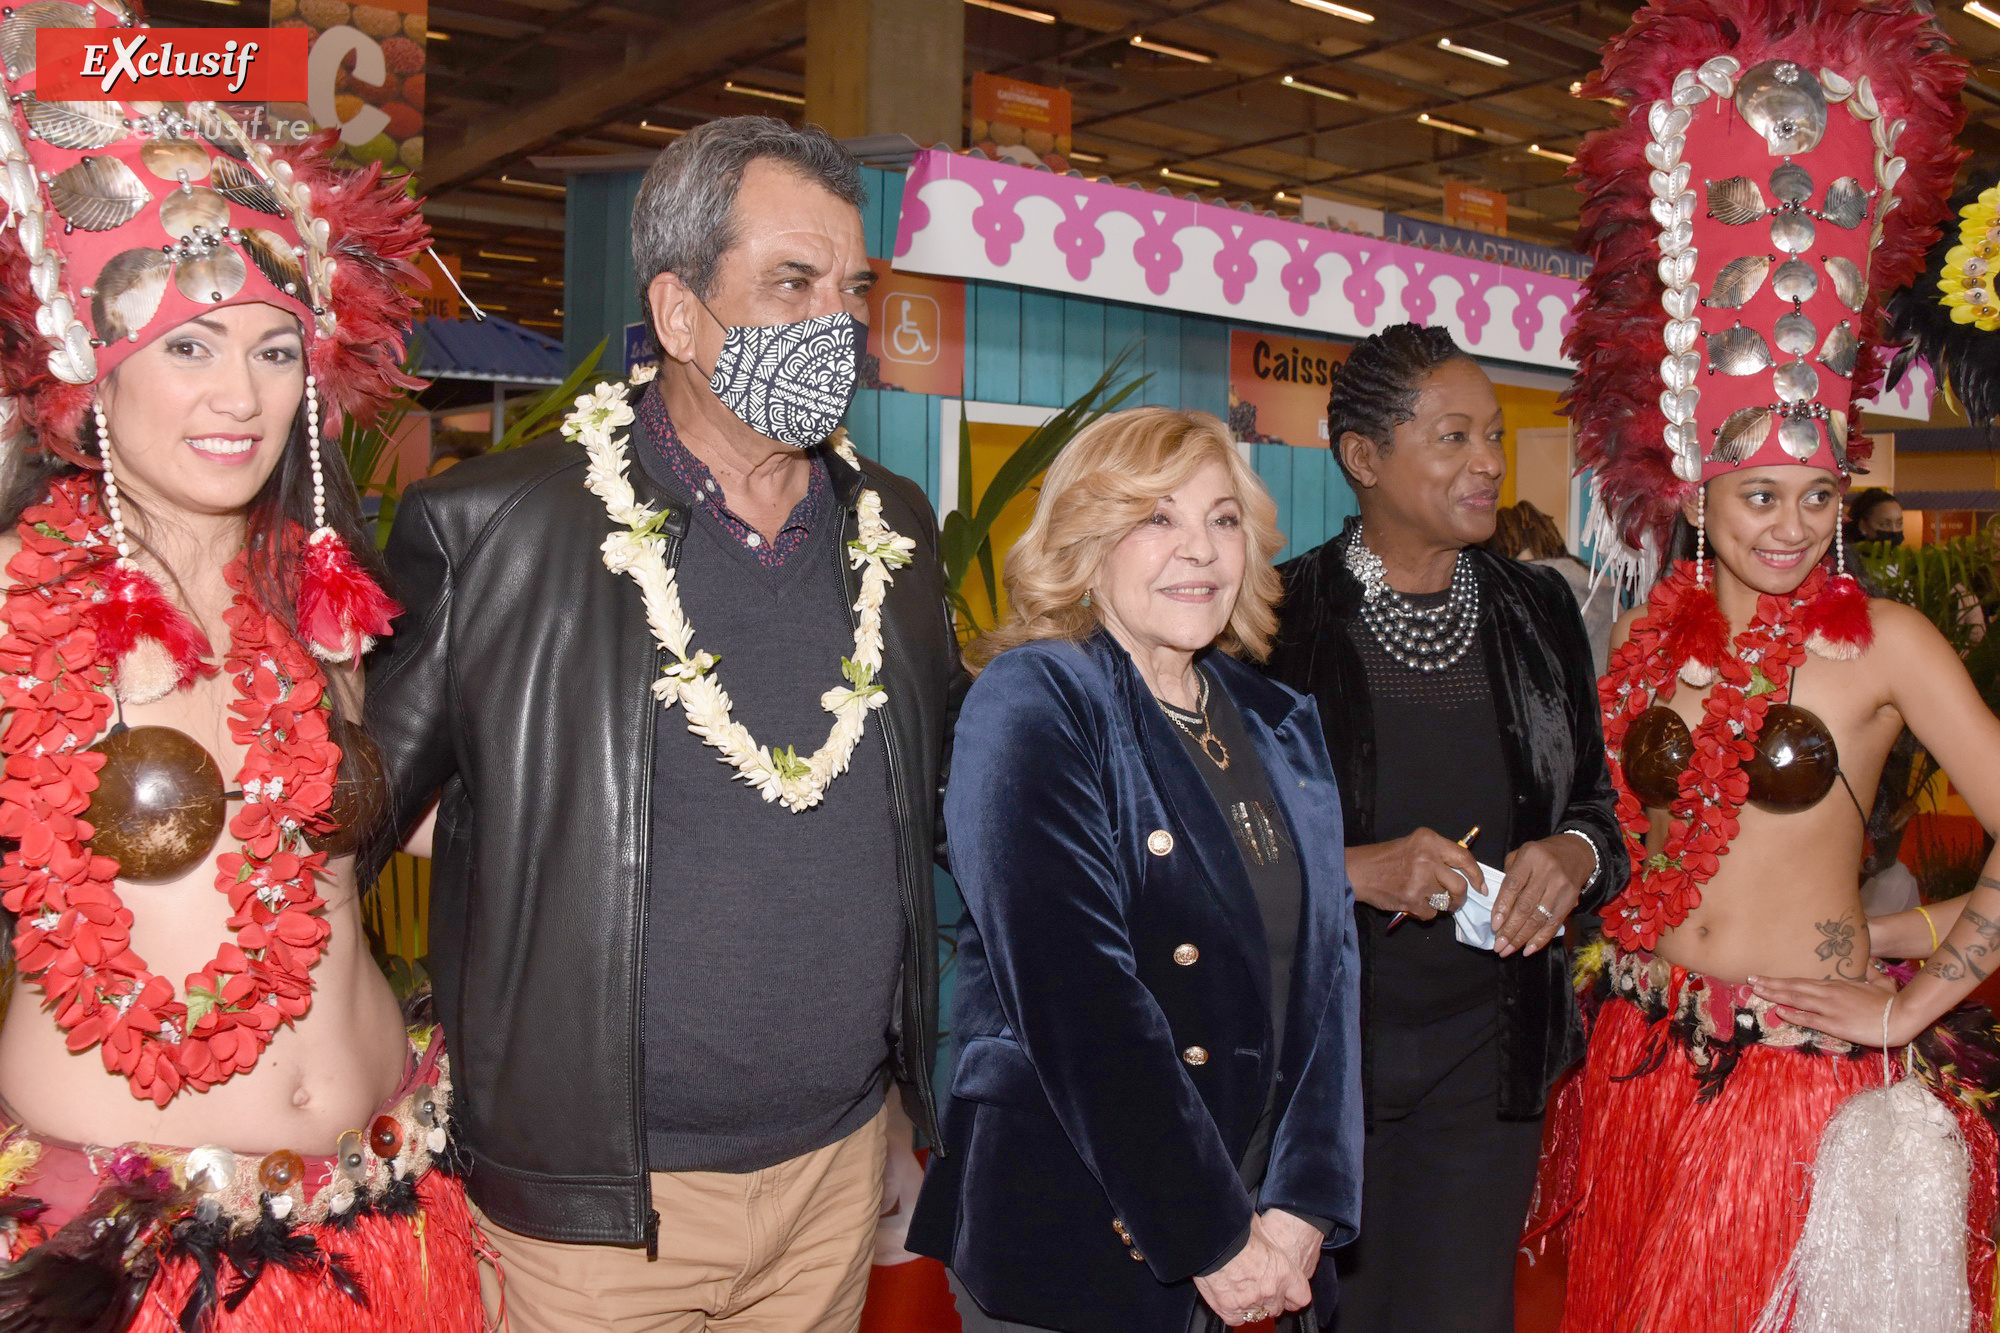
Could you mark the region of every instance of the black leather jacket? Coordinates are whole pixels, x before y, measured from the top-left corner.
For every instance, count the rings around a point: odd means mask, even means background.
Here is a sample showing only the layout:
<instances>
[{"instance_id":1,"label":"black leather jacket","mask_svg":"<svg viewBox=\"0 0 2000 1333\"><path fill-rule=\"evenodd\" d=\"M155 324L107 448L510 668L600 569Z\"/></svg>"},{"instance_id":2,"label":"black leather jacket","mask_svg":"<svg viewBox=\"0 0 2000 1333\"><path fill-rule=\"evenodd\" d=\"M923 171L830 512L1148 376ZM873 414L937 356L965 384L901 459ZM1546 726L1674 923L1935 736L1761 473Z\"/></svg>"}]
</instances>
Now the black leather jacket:
<instances>
[{"instance_id":1,"label":"black leather jacket","mask_svg":"<svg viewBox=\"0 0 2000 1333\"><path fill-rule=\"evenodd\" d=\"M582 448L558 440L468 462L405 491L386 553L406 615L370 664L366 715L382 750L395 829L408 828L441 791L430 902L430 965L438 1012L452 1047L456 1118L471 1156L470 1194L497 1223L527 1235L568 1242L653 1247L657 1230L647 1180L641 1003L654 731L664 712L649 690L661 667L635 583L604 568L598 548L611 527L601 502L585 488ZM886 706L870 716L884 730L897 814L906 941L896 1026L895 1075L917 1094L919 1126L935 1126L931 1073L937 1030L937 932L931 873L949 697L958 671L931 508L917 485L864 459L861 474L829 458L833 489L851 538L860 487L878 490L888 524L918 542L912 563L896 571L884 612ZM642 501L669 512L667 533L686 532L686 509L663 498L635 462L627 472Z\"/></svg>"},{"instance_id":2,"label":"black leather jacket","mask_svg":"<svg viewBox=\"0 0 2000 1333\"><path fill-rule=\"evenodd\" d=\"M1602 870L1583 893L1577 912L1590 913L1621 891L1630 875L1604 756L1594 657L1572 593L1559 573L1469 549L1481 582L1480 634L1514 794L1514 807L1503 845L1511 848L1570 828L1586 834L1598 851ZM1346 533L1280 567L1285 589L1279 635L1267 668L1279 680L1316 698L1338 779L1349 846L1373 844L1375 837L1375 724L1366 676L1353 637L1357 632L1362 587L1345 566ZM1499 971L1500 1117L1531 1120L1542 1113L1547 1087L1583 1050L1582 1029L1570 985L1566 939L1536 953L1502 958ZM1373 985L1368 936L1362 935L1363 1008L1368 1009ZM1364 1081L1374 1060L1364 1027Z\"/></svg>"}]
</instances>

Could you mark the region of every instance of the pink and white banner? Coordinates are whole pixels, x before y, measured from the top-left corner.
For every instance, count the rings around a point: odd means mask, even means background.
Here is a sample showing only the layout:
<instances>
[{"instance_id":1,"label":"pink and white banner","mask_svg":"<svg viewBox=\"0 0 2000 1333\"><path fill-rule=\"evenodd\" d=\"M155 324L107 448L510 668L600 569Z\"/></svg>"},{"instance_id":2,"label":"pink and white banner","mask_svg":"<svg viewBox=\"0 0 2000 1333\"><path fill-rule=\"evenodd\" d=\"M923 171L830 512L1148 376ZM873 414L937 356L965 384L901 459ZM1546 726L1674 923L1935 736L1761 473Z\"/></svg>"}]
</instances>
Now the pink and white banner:
<instances>
[{"instance_id":1,"label":"pink and white banner","mask_svg":"<svg viewBox=\"0 0 2000 1333\"><path fill-rule=\"evenodd\" d=\"M1340 336L1361 337L1405 320L1449 328L1462 346L1483 357L1567 370L1560 344L1580 287L1571 279L1308 225L1191 199L933 149L920 152L908 168L893 266L900 271L983 280ZM1933 383L1926 367L1917 368L1872 413L1927 420Z\"/></svg>"}]
</instances>

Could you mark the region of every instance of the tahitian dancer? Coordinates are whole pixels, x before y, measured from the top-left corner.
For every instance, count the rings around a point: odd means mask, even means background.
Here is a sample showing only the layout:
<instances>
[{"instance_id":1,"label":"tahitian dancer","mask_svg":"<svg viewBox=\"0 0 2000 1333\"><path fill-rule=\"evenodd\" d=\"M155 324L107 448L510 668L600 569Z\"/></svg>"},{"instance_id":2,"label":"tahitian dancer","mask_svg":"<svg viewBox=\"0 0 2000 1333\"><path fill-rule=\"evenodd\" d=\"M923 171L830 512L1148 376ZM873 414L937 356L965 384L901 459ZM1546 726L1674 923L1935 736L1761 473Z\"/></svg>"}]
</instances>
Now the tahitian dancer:
<instances>
[{"instance_id":1,"label":"tahitian dancer","mask_svg":"<svg viewBox=\"0 0 2000 1333\"><path fill-rule=\"evenodd\" d=\"M1858 892L1867 812L1888 752L1905 724L1932 751L1986 827L2000 826L2000 731L1944 637L1915 610L1864 595L1838 544L1853 398L1874 388L1881 361L1859 342L1881 293L1913 277L1950 189L1963 69L1925 16L1860 4L1698 6L1655 3L1612 48L1592 93L1626 100L1631 122L1584 145L1585 235L1598 261L1569 340L1581 367L1571 406L1609 528L1630 550L1667 548L1675 563L1617 628L1601 695L1606 746L1634 876L1603 913L1606 942L1585 957L1578 980L1593 1027L1586 1064L1561 1095L1542 1200L1568 1251L1565 1332L1987 1327L1991 1316L1994 1133L1969 1085L1991 1068L1991 1017L1959 1005L2000 962L2000 854L1964 900L1869 922ZM1631 180L1623 152L1657 151L1664 132L1696 181L1710 178L1709 213L1684 235L1659 236L1646 179ZM1870 953L1925 960L1901 989ZM1908 161L1879 177L1877 147L1885 133ZM1622 406L1665 401L1666 425ZM1890 192L1902 207L1865 226ZM1676 98L1696 68L1701 98ZM1661 266L1654 240L1688 262ZM1735 207L1754 194L1770 214Z\"/></svg>"},{"instance_id":2,"label":"tahitian dancer","mask_svg":"<svg viewBox=\"0 0 2000 1333\"><path fill-rule=\"evenodd\" d=\"M9 224L0 235L0 419L7 435L0 640L0 835L9 840L0 875L18 978L0 1035L0 1324L20 1330L467 1331L481 1327L473 1229L461 1186L447 1173L449 1077L441 1040L406 1021L363 936L352 852L380 802L372 746L360 728L360 657L395 610L366 567L375 560L334 435L342 414L368 408L408 382L397 369L414 304L399 292L428 233L400 182L333 170L318 145L273 153L213 107L94 104L59 126L40 113L32 70L10 70L0 155L32 162L40 184L3 193ZM34 20L112 27L124 11L62 4L8 10L0 46L32 49Z\"/></svg>"}]
</instances>

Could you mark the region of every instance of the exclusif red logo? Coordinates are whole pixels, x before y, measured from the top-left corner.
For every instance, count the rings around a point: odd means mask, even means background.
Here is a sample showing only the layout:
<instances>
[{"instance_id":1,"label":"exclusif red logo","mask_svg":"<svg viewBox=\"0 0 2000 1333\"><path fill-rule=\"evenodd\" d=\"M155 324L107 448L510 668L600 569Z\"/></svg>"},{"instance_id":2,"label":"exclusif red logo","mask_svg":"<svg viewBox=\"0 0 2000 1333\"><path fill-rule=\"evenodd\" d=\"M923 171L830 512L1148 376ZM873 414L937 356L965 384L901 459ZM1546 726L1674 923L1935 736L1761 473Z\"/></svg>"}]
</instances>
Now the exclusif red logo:
<instances>
[{"instance_id":1,"label":"exclusif red logo","mask_svg":"<svg viewBox=\"0 0 2000 1333\"><path fill-rule=\"evenodd\" d=\"M76 29L44 27L36 32L37 95L45 100L306 101L309 30L302 28L157 29L109 27Z\"/></svg>"}]
</instances>

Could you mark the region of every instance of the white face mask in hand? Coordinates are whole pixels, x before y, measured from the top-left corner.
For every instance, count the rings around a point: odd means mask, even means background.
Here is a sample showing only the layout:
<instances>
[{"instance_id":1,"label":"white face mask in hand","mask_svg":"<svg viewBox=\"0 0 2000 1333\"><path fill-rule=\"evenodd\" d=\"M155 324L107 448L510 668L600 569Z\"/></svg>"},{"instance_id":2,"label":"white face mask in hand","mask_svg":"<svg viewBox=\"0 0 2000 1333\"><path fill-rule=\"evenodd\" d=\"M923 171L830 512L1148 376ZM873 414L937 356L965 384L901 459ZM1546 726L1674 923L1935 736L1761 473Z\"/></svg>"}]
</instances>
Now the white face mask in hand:
<instances>
[{"instance_id":1,"label":"white face mask in hand","mask_svg":"<svg viewBox=\"0 0 2000 1333\"><path fill-rule=\"evenodd\" d=\"M1474 885L1468 879L1468 893L1454 916L1454 931L1458 941L1472 947L1488 950L1496 949L1496 937L1492 917L1493 904L1505 876L1504 872L1481 863L1480 867L1483 872L1483 884Z\"/></svg>"},{"instance_id":2,"label":"white face mask in hand","mask_svg":"<svg viewBox=\"0 0 2000 1333\"><path fill-rule=\"evenodd\" d=\"M804 450L824 442L839 426L854 395L862 325L850 314L838 312L791 323L767 326L723 326L726 336L710 381L711 390L732 413L758 434Z\"/></svg>"}]
</instances>

